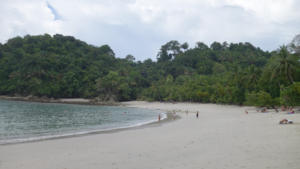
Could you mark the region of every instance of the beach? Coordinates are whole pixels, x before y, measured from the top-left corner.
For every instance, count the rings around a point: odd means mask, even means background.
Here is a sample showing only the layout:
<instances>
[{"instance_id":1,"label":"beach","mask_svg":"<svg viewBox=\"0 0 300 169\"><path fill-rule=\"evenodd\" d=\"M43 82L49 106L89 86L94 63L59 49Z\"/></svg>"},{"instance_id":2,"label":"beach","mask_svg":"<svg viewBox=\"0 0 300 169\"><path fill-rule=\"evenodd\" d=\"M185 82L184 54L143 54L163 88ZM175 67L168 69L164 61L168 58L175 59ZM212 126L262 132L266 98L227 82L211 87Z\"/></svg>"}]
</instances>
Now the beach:
<instances>
[{"instance_id":1,"label":"beach","mask_svg":"<svg viewBox=\"0 0 300 169\"><path fill-rule=\"evenodd\" d=\"M300 116L299 112L291 115L281 112L277 113L273 111L265 113L258 112L252 107L247 107L224 105L207 104L185 103L172 103L146 102L135 101L121 103L122 106L143 108L150 109L157 109L176 114L177 118L170 119L166 122L161 121L150 125L117 131L73 137L5 145L0 145L0 169L115 169L234 169L284 169L299 169L300 163ZM295 123L291 124L281 125L277 123L284 118L291 120ZM197 110L200 116L196 118ZM244 113L247 109L248 114Z\"/></svg>"}]
</instances>

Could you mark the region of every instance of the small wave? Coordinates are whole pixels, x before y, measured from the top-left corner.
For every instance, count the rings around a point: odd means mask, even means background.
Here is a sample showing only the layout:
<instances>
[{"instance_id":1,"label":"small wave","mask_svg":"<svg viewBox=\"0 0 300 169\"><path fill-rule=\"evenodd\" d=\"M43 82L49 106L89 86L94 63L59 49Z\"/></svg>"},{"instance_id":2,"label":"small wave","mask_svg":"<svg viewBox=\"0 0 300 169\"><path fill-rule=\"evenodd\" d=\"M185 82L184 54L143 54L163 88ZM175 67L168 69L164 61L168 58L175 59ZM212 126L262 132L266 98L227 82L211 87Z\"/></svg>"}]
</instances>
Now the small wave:
<instances>
[{"instance_id":1,"label":"small wave","mask_svg":"<svg viewBox=\"0 0 300 169\"><path fill-rule=\"evenodd\" d=\"M112 128L102 129L90 130L86 131L82 131L71 133L67 133L55 135L40 136L36 137L22 138L13 139L5 140L0 140L0 145L9 144L22 143L27 142L31 142L38 141L55 139L62 138L72 137L86 135L91 134L95 134L103 132L107 132L116 130L133 128L136 127L142 126L153 123L157 122L157 120L153 119L154 120L144 121L146 122L141 122L134 124L126 126ZM165 113L161 113L162 115L161 120L165 120L167 118L167 114Z\"/></svg>"}]
</instances>

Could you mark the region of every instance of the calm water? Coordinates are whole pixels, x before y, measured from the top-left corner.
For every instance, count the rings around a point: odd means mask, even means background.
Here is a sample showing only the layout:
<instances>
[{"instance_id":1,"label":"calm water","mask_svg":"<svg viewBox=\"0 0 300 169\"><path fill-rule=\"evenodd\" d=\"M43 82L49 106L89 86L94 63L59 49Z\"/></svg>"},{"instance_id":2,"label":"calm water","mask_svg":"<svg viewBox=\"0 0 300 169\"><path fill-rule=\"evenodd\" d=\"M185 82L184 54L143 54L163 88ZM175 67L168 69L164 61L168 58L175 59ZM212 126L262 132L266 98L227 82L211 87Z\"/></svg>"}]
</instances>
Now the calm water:
<instances>
[{"instance_id":1,"label":"calm water","mask_svg":"<svg viewBox=\"0 0 300 169\"><path fill-rule=\"evenodd\" d=\"M55 137L75 135L98 131L107 130L117 128L123 128L135 126L152 122L157 120L157 116L161 112L145 109L111 106L99 106L81 105L65 104L43 103L24 102L16 101L8 101L0 100L0 144L12 142L17 142L42 139Z\"/></svg>"}]
</instances>

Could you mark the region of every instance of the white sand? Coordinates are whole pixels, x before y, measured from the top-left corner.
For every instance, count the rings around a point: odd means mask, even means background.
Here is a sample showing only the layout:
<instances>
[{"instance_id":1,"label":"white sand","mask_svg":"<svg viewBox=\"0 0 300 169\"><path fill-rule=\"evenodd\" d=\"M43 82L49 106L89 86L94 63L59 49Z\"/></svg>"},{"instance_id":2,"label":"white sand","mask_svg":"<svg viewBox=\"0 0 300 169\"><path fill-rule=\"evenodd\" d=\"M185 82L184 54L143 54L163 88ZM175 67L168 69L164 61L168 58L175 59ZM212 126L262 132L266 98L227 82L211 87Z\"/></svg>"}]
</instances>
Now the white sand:
<instances>
[{"instance_id":1,"label":"white sand","mask_svg":"<svg viewBox=\"0 0 300 169\"><path fill-rule=\"evenodd\" d=\"M246 107L212 105L214 104L162 103L128 102L127 106L166 110L189 111L188 116L184 113L178 113L182 118L173 122L157 124L151 126L117 132L84 136L10 145L0 145L0 169L6 169L124 169L235 169L300 169L300 114L289 115L281 113L258 113L250 110L248 115L244 113ZM283 118L287 118L294 121L296 124L286 125L279 125L278 122ZM199 120L195 116L195 111L199 111Z\"/></svg>"},{"instance_id":2,"label":"white sand","mask_svg":"<svg viewBox=\"0 0 300 169\"><path fill-rule=\"evenodd\" d=\"M61 101L59 102L71 103L75 102L82 103L87 103L91 101L89 99L77 98L62 98L57 100Z\"/></svg>"}]
</instances>

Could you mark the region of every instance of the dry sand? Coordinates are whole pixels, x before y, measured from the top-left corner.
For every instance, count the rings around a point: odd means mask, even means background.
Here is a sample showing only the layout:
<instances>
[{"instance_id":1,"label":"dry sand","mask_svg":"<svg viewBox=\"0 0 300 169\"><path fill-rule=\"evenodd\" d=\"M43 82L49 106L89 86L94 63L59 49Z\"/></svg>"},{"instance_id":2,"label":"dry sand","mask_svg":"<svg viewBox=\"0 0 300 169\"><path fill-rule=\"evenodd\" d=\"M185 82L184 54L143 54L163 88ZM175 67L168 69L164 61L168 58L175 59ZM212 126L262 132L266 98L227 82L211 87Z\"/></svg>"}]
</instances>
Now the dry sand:
<instances>
[{"instance_id":1,"label":"dry sand","mask_svg":"<svg viewBox=\"0 0 300 169\"><path fill-rule=\"evenodd\" d=\"M175 110L181 118L172 122L154 124L150 126L116 132L90 135L79 137L67 138L9 145L0 145L0 169L202 169L300 169L300 114L288 115L281 112L258 113L245 107L215 105L211 104L167 103L127 102L126 106L165 110L166 111L171 111ZM288 125L279 125L278 121L284 118L288 118L296 123ZM195 115L195 111L199 111L199 120ZM246 109L249 110L249 114L244 113ZM184 112L188 110L188 115Z\"/></svg>"}]
</instances>

